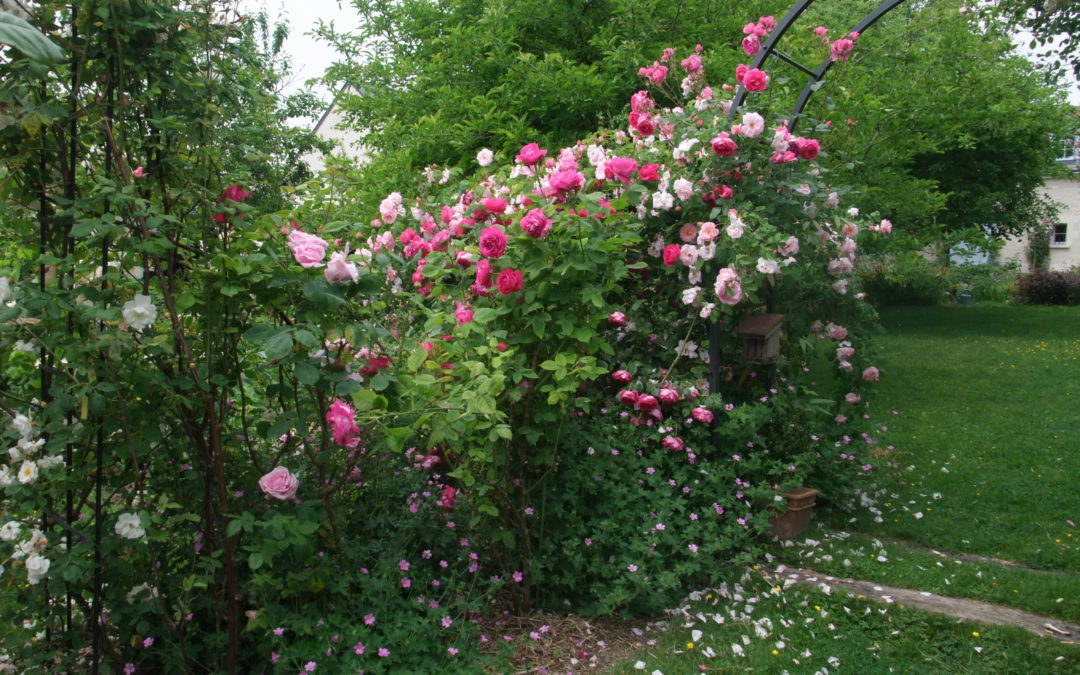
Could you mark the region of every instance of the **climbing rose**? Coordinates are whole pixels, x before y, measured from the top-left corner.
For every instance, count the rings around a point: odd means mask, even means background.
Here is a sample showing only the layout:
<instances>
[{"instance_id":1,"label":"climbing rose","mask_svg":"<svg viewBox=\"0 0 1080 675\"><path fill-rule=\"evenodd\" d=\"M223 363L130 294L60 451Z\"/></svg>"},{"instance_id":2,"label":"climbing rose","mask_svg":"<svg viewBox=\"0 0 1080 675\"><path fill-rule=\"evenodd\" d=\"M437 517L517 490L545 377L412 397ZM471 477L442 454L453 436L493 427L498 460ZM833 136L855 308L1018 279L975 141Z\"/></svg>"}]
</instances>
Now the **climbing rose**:
<instances>
[{"instance_id":1,"label":"climbing rose","mask_svg":"<svg viewBox=\"0 0 1080 675\"><path fill-rule=\"evenodd\" d=\"M743 82L744 87L749 91L762 91L766 89L768 85L768 75L759 69L752 69L747 71L744 77Z\"/></svg>"},{"instance_id":2,"label":"climbing rose","mask_svg":"<svg viewBox=\"0 0 1080 675\"><path fill-rule=\"evenodd\" d=\"M714 414L708 409L704 407L696 407L691 411L691 415L694 420L705 423L711 423L714 418Z\"/></svg>"},{"instance_id":3,"label":"climbing rose","mask_svg":"<svg viewBox=\"0 0 1080 675\"><path fill-rule=\"evenodd\" d=\"M347 260L347 253L339 251L333 253L329 262L324 272L325 279L329 282L349 281L358 282L358 270L355 264Z\"/></svg>"},{"instance_id":4,"label":"climbing rose","mask_svg":"<svg viewBox=\"0 0 1080 675\"><path fill-rule=\"evenodd\" d=\"M880 376L879 369L873 366L865 368L862 374L862 380L870 382L876 382L880 380Z\"/></svg>"},{"instance_id":5,"label":"climbing rose","mask_svg":"<svg viewBox=\"0 0 1080 675\"><path fill-rule=\"evenodd\" d=\"M541 149L537 143L530 143L523 146L515 159L520 162L529 166L535 165L547 154L547 150Z\"/></svg>"},{"instance_id":6,"label":"climbing rose","mask_svg":"<svg viewBox=\"0 0 1080 675\"><path fill-rule=\"evenodd\" d=\"M609 315L608 320L609 324L618 327L624 327L627 323L627 318L624 313L620 312L613 312Z\"/></svg>"},{"instance_id":7,"label":"climbing rose","mask_svg":"<svg viewBox=\"0 0 1080 675\"><path fill-rule=\"evenodd\" d=\"M669 388L661 388L659 395L660 402L666 405L674 404L680 400L680 396L677 390Z\"/></svg>"},{"instance_id":8,"label":"climbing rose","mask_svg":"<svg viewBox=\"0 0 1080 675\"><path fill-rule=\"evenodd\" d=\"M544 238L552 226L552 222L541 209L533 209L526 214L520 221L521 228L530 236L534 238Z\"/></svg>"},{"instance_id":9,"label":"climbing rose","mask_svg":"<svg viewBox=\"0 0 1080 675\"><path fill-rule=\"evenodd\" d=\"M267 495L276 499L285 500L295 497L299 482L297 478L285 467L278 466L268 473L261 477L258 483L261 490Z\"/></svg>"},{"instance_id":10,"label":"climbing rose","mask_svg":"<svg viewBox=\"0 0 1080 675\"><path fill-rule=\"evenodd\" d=\"M830 60L835 61L845 62L850 57L854 44L852 40L847 38L842 38L833 42L830 49Z\"/></svg>"},{"instance_id":11,"label":"climbing rose","mask_svg":"<svg viewBox=\"0 0 1080 675\"><path fill-rule=\"evenodd\" d=\"M625 184L629 184L631 176L637 171L638 167L637 162L631 158L613 157L605 165L605 174L606 178L614 178Z\"/></svg>"},{"instance_id":12,"label":"climbing rose","mask_svg":"<svg viewBox=\"0 0 1080 675\"><path fill-rule=\"evenodd\" d=\"M635 404L638 409L644 412L649 412L656 409L659 405L658 401L655 397L645 394L637 397Z\"/></svg>"},{"instance_id":13,"label":"climbing rose","mask_svg":"<svg viewBox=\"0 0 1080 675\"><path fill-rule=\"evenodd\" d=\"M502 228L498 226L489 226L482 231L479 238L479 245L480 253L488 258L496 259L500 257L504 254L507 243L507 237Z\"/></svg>"},{"instance_id":14,"label":"climbing rose","mask_svg":"<svg viewBox=\"0 0 1080 675\"><path fill-rule=\"evenodd\" d=\"M721 132L710 142L713 152L722 157L727 157L732 155L738 148L737 144L732 140L727 132Z\"/></svg>"},{"instance_id":15,"label":"climbing rose","mask_svg":"<svg viewBox=\"0 0 1080 675\"><path fill-rule=\"evenodd\" d=\"M500 294L505 295L511 294L522 289L523 285L522 271L511 269L503 269L499 274L496 281L497 288Z\"/></svg>"},{"instance_id":16,"label":"climbing rose","mask_svg":"<svg viewBox=\"0 0 1080 675\"><path fill-rule=\"evenodd\" d=\"M666 266L674 266L675 262L679 260L679 256L681 252L681 247L677 244L668 244L663 250L663 261Z\"/></svg>"},{"instance_id":17,"label":"climbing rose","mask_svg":"<svg viewBox=\"0 0 1080 675\"><path fill-rule=\"evenodd\" d=\"M679 452L685 450L685 445L681 438L666 435L662 441L663 446L673 452Z\"/></svg>"},{"instance_id":18,"label":"climbing rose","mask_svg":"<svg viewBox=\"0 0 1080 675\"><path fill-rule=\"evenodd\" d=\"M621 402L626 405L635 405L639 398L638 392L631 390L623 390L619 392L618 396Z\"/></svg>"},{"instance_id":19,"label":"climbing rose","mask_svg":"<svg viewBox=\"0 0 1080 675\"><path fill-rule=\"evenodd\" d=\"M715 292L722 303L733 306L742 300L743 292L737 271L729 267L720 270L716 278L715 285Z\"/></svg>"},{"instance_id":20,"label":"climbing rose","mask_svg":"<svg viewBox=\"0 0 1080 675\"><path fill-rule=\"evenodd\" d=\"M326 415L326 422L330 424L333 438L335 442L344 447L355 447L359 439L360 430L355 423L354 414L354 409L349 405L340 399L336 399L331 405Z\"/></svg>"},{"instance_id":21,"label":"climbing rose","mask_svg":"<svg viewBox=\"0 0 1080 675\"><path fill-rule=\"evenodd\" d=\"M815 139L801 139L798 145L798 156L805 160L812 160L820 153L820 143Z\"/></svg>"},{"instance_id":22,"label":"climbing rose","mask_svg":"<svg viewBox=\"0 0 1080 675\"><path fill-rule=\"evenodd\" d=\"M489 149L485 148L478 152L476 159L479 165L483 167L489 166L493 160L493 152Z\"/></svg>"},{"instance_id":23,"label":"climbing rose","mask_svg":"<svg viewBox=\"0 0 1080 675\"><path fill-rule=\"evenodd\" d=\"M617 382L624 384L628 383L632 381L633 377L631 373L625 370L615 370L611 375L613 379Z\"/></svg>"},{"instance_id":24,"label":"climbing rose","mask_svg":"<svg viewBox=\"0 0 1080 675\"><path fill-rule=\"evenodd\" d=\"M288 245L296 260L303 268L321 267L323 259L328 245L326 241L317 236L308 234L298 230L293 230L288 236Z\"/></svg>"}]
</instances>

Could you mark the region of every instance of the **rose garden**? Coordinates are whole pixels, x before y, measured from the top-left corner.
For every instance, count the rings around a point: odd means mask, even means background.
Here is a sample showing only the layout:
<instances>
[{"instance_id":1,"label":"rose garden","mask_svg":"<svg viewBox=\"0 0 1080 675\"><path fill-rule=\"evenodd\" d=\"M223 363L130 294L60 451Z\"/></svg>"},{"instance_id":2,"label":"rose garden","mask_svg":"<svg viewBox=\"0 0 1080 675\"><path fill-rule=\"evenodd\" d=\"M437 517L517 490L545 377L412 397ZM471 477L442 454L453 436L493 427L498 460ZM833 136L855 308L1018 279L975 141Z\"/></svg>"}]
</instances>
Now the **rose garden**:
<instances>
[{"instance_id":1,"label":"rose garden","mask_svg":"<svg viewBox=\"0 0 1080 675\"><path fill-rule=\"evenodd\" d=\"M941 305L949 272L920 254L929 244L1003 238L1046 211L1033 183L1008 203L981 194L1003 229L944 226L948 216L916 216L919 188L946 214L954 168L911 178L912 157L859 173L901 135L886 132L896 109L844 82L896 45L840 28L867 11L842 2L796 25L783 56L752 67L787 7L728 8L726 32L671 31L664 41L621 39L640 48L609 115L587 117L584 130L521 126L538 115L488 119L480 132L425 108L410 136L392 127L408 116L409 88L433 73L393 74L395 49L372 40L371 74L394 84L354 100L354 122L372 121L372 164L335 163L313 175L299 157L326 144L285 120L318 111L311 94L280 97L279 30L222 2L5 3L1 57L0 421L0 672L651 672L826 672L861 662L871 672L931 642L933 654L897 663L942 672L1009 671L1017 657L1054 669L1080 658L1075 647L905 609L888 613L863 597L784 579L784 567L807 567L920 589L937 582L915 571L935 566L928 548L983 555L978 579L999 578L990 558L1005 558L1064 575L1029 601L986 594L972 577L954 595L1021 607L1057 623L1073 620L1078 559L1070 542L1002 549L1010 539L906 529L934 507L915 507L916 464L934 480L978 433L956 420L924 459L918 437L948 415L923 388L940 386L959 402L979 389L967 371L934 385L955 354L897 338L974 317L987 334L1000 311L1034 325L1066 367L1075 368L1075 307L1046 316L1019 305L945 306L908 313L889 307L890 289L924 281ZM1007 70L1034 110L1015 126L995 122L988 134L1013 133L1033 148L1027 172L1053 171L1056 143L1077 125L1053 87ZM432 8L520 21L466 2L424 3L366 3L372 26L428 26ZM987 45L1010 26L1001 15L929 6L922 20ZM803 486L820 491L811 535L775 537L774 522L789 507L785 494ZM832 66L813 107L790 113L801 83L794 59ZM1074 525L1076 498L1062 496L1031 517ZM873 133L848 116L857 99L878 101ZM865 634L877 645L833 656L831 643ZM590 621L614 621L600 639L569 636ZM989 151L974 121L961 127L982 161ZM1022 275L1022 290L1076 281ZM557 108L569 109L576 83L566 71ZM995 636L988 646L941 637L949 632ZM614 657L596 658L615 635L629 644ZM863 564L911 559L888 576ZM1047 434L1022 454L1069 444ZM985 425L1003 435L1008 425L988 409ZM928 411L916 434L905 409ZM612 3L609 16L622 17L634 3ZM607 61L626 65L628 52L612 49ZM351 42L326 30L344 54ZM444 160L424 155L443 143Z\"/></svg>"}]
</instances>

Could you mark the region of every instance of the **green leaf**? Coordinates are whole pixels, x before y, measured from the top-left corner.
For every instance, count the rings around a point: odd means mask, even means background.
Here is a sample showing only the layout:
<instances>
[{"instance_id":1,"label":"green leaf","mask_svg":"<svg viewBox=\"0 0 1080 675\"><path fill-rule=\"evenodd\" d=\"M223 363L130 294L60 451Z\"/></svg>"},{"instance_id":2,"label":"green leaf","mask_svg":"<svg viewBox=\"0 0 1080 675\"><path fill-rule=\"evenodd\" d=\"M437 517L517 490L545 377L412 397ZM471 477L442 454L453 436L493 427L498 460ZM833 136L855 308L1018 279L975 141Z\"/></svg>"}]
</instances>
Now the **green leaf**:
<instances>
[{"instance_id":1,"label":"green leaf","mask_svg":"<svg viewBox=\"0 0 1080 675\"><path fill-rule=\"evenodd\" d=\"M291 334L287 331L282 331L272 337L265 342L263 349L266 356L269 360L279 360L286 357L291 353L293 345L293 339Z\"/></svg>"},{"instance_id":2,"label":"green leaf","mask_svg":"<svg viewBox=\"0 0 1080 675\"><path fill-rule=\"evenodd\" d=\"M309 363L302 362L296 364L294 372L297 380L302 384L309 386L315 385L319 378L319 370Z\"/></svg>"},{"instance_id":3,"label":"green leaf","mask_svg":"<svg viewBox=\"0 0 1080 675\"><path fill-rule=\"evenodd\" d=\"M55 64L64 58L64 51L29 23L4 10L0 15L0 42L5 43L20 51L31 59L42 63Z\"/></svg>"},{"instance_id":4,"label":"green leaf","mask_svg":"<svg viewBox=\"0 0 1080 675\"><path fill-rule=\"evenodd\" d=\"M371 388L376 391L383 391L388 387L391 381L390 378L383 374L378 374L371 379L370 384Z\"/></svg>"},{"instance_id":5,"label":"green leaf","mask_svg":"<svg viewBox=\"0 0 1080 675\"><path fill-rule=\"evenodd\" d=\"M263 564L263 554L260 552L255 552L249 557L248 562L250 567L253 571L259 569Z\"/></svg>"}]
</instances>

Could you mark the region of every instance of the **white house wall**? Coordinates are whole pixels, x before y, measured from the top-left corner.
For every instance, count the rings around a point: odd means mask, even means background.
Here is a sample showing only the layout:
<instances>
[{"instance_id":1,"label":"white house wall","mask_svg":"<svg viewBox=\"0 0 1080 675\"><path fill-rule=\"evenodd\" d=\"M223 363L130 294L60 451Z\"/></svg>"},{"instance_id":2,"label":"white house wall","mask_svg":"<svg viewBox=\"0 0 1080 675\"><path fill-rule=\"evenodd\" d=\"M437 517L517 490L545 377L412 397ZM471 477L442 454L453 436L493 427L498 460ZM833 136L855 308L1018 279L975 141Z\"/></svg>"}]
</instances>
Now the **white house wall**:
<instances>
[{"instance_id":1,"label":"white house wall","mask_svg":"<svg viewBox=\"0 0 1080 675\"><path fill-rule=\"evenodd\" d=\"M1051 244L1049 263L1049 269L1056 271L1063 271L1075 267L1080 267L1080 178L1054 178L1046 180L1043 191L1048 197L1064 205L1058 217L1058 223L1064 223L1067 227L1065 245ZM1028 270L1029 266L1026 259L1027 235L1020 238L1012 238L1006 241L999 255L999 260L1003 262L1014 261L1018 262L1023 270Z\"/></svg>"},{"instance_id":2,"label":"white house wall","mask_svg":"<svg viewBox=\"0 0 1080 675\"><path fill-rule=\"evenodd\" d=\"M332 104L328 110L314 130L315 134L322 139L336 141L337 145L331 153L336 156L342 156L353 160L358 163L366 163L370 157L368 150L362 144L363 134L355 129L343 128L345 122L336 104ZM322 171L326 165L326 158L320 151L306 154L303 159L314 172Z\"/></svg>"}]
</instances>

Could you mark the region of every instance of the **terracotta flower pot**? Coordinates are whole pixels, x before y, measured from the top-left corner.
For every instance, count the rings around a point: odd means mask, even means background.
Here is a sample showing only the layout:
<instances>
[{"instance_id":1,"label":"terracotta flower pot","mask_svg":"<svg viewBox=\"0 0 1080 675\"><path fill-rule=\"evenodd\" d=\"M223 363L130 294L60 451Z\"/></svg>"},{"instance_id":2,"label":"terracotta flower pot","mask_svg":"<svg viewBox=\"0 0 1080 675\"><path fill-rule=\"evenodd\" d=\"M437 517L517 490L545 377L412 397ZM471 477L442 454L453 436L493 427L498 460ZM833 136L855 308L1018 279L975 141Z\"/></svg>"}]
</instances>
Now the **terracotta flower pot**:
<instances>
[{"instance_id":1,"label":"terracotta flower pot","mask_svg":"<svg viewBox=\"0 0 1080 675\"><path fill-rule=\"evenodd\" d=\"M772 534L780 539L789 540L799 536L808 528L810 520L819 491L813 488L801 487L785 493L780 493L787 501L786 510L771 517Z\"/></svg>"}]
</instances>

